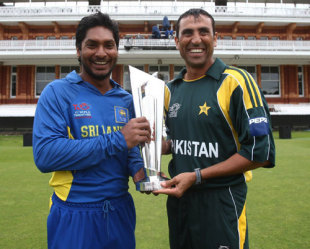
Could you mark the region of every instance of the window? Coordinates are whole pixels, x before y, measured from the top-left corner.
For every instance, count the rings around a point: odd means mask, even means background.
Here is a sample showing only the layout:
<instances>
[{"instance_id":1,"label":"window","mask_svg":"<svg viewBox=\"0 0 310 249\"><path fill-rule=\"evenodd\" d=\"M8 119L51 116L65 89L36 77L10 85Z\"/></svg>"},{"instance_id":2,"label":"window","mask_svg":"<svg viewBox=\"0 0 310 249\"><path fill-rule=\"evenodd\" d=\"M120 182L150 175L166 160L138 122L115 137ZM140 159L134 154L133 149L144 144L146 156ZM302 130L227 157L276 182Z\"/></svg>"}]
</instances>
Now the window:
<instances>
[{"instance_id":1,"label":"window","mask_svg":"<svg viewBox=\"0 0 310 249\"><path fill-rule=\"evenodd\" d=\"M236 40L244 40L244 36L238 36L237 35Z\"/></svg>"},{"instance_id":2,"label":"window","mask_svg":"<svg viewBox=\"0 0 310 249\"><path fill-rule=\"evenodd\" d=\"M179 74L184 67L185 66L174 66L174 78Z\"/></svg>"},{"instance_id":3,"label":"window","mask_svg":"<svg viewBox=\"0 0 310 249\"><path fill-rule=\"evenodd\" d=\"M36 69L36 86L35 84L36 92L36 96L40 96L44 88L47 84L55 79L55 67L45 66L38 66Z\"/></svg>"},{"instance_id":4,"label":"window","mask_svg":"<svg viewBox=\"0 0 310 249\"><path fill-rule=\"evenodd\" d=\"M10 96L11 98L15 98L16 96L16 87L17 77L17 73L16 66L12 66L11 71L11 76L10 91Z\"/></svg>"},{"instance_id":5,"label":"window","mask_svg":"<svg viewBox=\"0 0 310 249\"><path fill-rule=\"evenodd\" d=\"M149 73L152 74L156 72L158 72L158 78L159 78L165 82L166 83L170 80L169 73L169 66L165 66L151 65L149 69Z\"/></svg>"},{"instance_id":6,"label":"window","mask_svg":"<svg viewBox=\"0 0 310 249\"><path fill-rule=\"evenodd\" d=\"M124 65L123 83L123 87L126 91L131 92L130 76L129 71L129 67L126 65ZM134 65L132 66L140 70L144 71L144 66L142 65Z\"/></svg>"},{"instance_id":7,"label":"window","mask_svg":"<svg viewBox=\"0 0 310 249\"><path fill-rule=\"evenodd\" d=\"M264 36L262 36L261 35L260 40L268 40L268 37Z\"/></svg>"},{"instance_id":8,"label":"window","mask_svg":"<svg viewBox=\"0 0 310 249\"><path fill-rule=\"evenodd\" d=\"M302 97L304 96L304 85L303 72L303 68L302 66L298 66L298 86L299 96Z\"/></svg>"},{"instance_id":9,"label":"window","mask_svg":"<svg viewBox=\"0 0 310 249\"><path fill-rule=\"evenodd\" d=\"M246 39L251 40L256 40L256 37L254 36L248 36L248 38Z\"/></svg>"},{"instance_id":10,"label":"window","mask_svg":"<svg viewBox=\"0 0 310 249\"><path fill-rule=\"evenodd\" d=\"M279 67L271 66L262 66L261 73L261 80L262 88L264 95L277 96L279 96L280 92L280 84Z\"/></svg>"},{"instance_id":11,"label":"window","mask_svg":"<svg viewBox=\"0 0 310 249\"><path fill-rule=\"evenodd\" d=\"M80 66L61 66L60 73L60 78L65 78L67 74L68 74L74 70L78 73L80 72Z\"/></svg>"},{"instance_id":12,"label":"window","mask_svg":"<svg viewBox=\"0 0 310 249\"><path fill-rule=\"evenodd\" d=\"M250 73L253 78L254 78L255 82L257 82L257 79L256 66L237 66L240 68L244 69L249 73Z\"/></svg>"}]
</instances>

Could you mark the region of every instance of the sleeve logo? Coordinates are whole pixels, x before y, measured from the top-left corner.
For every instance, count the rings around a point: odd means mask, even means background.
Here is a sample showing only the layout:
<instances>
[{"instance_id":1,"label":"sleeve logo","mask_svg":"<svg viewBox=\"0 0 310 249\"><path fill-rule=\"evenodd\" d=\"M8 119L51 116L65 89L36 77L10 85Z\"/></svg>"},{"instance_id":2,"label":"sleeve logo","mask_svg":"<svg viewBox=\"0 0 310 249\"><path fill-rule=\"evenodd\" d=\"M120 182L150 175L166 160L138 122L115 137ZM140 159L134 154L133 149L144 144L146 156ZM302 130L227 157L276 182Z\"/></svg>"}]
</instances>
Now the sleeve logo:
<instances>
[{"instance_id":1,"label":"sleeve logo","mask_svg":"<svg viewBox=\"0 0 310 249\"><path fill-rule=\"evenodd\" d=\"M129 119L128 111L129 110L123 107L115 106L114 109L115 113L115 117L116 123L127 123Z\"/></svg>"},{"instance_id":2,"label":"sleeve logo","mask_svg":"<svg viewBox=\"0 0 310 249\"><path fill-rule=\"evenodd\" d=\"M249 118L249 122L250 132L252 136L257 136L268 135L269 133L269 126L268 119L265 117L259 117L250 119Z\"/></svg>"}]
</instances>

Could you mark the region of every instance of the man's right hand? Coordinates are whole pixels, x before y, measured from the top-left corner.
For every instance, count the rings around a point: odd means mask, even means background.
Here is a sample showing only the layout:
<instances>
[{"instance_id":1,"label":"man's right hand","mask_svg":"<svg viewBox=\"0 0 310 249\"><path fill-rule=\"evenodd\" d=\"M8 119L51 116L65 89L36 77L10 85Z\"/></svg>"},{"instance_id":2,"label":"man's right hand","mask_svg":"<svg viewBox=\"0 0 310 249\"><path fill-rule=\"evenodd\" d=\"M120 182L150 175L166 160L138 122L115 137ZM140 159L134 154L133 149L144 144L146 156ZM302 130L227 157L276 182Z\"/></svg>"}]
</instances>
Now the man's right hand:
<instances>
[{"instance_id":1,"label":"man's right hand","mask_svg":"<svg viewBox=\"0 0 310 249\"><path fill-rule=\"evenodd\" d=\"M126 141L128 149L130 149L134 147L139 144L142 144L146 142L150 142L151 140L151 130L150 125L148 121L145 117L138 117L140 118L136 118L129 120L129 122L120 130L123 135Z\"/></svg>"}]
</instances>

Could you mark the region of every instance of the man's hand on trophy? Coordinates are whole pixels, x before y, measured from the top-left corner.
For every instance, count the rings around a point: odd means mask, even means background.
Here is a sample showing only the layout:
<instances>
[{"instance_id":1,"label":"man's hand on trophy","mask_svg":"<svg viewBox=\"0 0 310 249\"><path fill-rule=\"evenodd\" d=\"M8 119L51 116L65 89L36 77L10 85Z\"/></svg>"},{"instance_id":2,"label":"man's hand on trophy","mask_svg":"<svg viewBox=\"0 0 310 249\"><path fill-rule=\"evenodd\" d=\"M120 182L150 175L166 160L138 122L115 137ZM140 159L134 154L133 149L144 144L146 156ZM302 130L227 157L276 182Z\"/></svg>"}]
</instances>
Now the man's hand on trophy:
<instances>
[{"instance_id":1,"label":"man's hand on trophy","mask_svg":"<svg viewBox=\"0 0 310 249\"><path fill-rule=\"evenodd\" d=\"M152 193L153 195L157 196L158 194L159 193L155 193L154 190L141 190L139 185L141 180L137 181L135 179L139 179L135 177L134 179L134 181L136 185L137 190L141 192L140 193L146 194L148 195ZM163 180L169 180L169 178L162 172L158 172L157 175ZM141 176L139 178L140 180L143 176L144 174L144 179L142 179L142 181L145 180L145 171L143 171L143 174L141 170L139 170L136 175L137 175Z\"/></svg>"},{"instance_id":2,"label":"man's hand on trophy","mask_svg":"<svg viewBox=\"0 0 310 249\"><path fill-rule=\"evenodd\" d=\"M148 121L145 117L138 117L140 118L136 118L129 120L129 122L121 129L121 133L123 134L127 144L128 149L130 149L134 147L139 144L149 143L151 140L151 132L150 125Z\"/></svg>"},{"instance_id":3,"label":"man's hand on trophy","mask_svg":"<svg viewBox=\"0 0 310 249\"><path fill-rule=\"evenodd\" d=\"M161 185L163 188L159 190L153 191L154 194L165 194L177 197L178 198L182 197L186 190L192 186L195 182L196 178L196 176L194 172L186 172L180 174L176 176L170 180L162 182Z\"/></svg>"}]
</instances>

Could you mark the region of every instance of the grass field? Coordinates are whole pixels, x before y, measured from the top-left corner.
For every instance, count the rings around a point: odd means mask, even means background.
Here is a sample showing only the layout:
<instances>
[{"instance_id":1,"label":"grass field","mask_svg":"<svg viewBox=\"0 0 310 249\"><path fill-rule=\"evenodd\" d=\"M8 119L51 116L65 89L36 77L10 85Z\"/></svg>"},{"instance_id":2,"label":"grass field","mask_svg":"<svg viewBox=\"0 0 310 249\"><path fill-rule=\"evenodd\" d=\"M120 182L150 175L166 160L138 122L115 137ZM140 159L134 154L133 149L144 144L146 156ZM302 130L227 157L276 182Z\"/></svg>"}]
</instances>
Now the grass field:
<instances>
[{"instance_id":1,"label":"grass field","mask_svg":"<svg viewBox=\"0 0 310 249\"><path fill-rule=\"evenodd\" d=\"M310 202L309 198L310 188L310 132L292 132L292 139L278 139L278 133L275 134L277 152L276 167L272 169L255 169L253 180L248 184L249 188L247 206L249 225L250 249L310 249ZM46 239L46 218L48 214L48 200L52 190L48 184L51 174L42 174L35 167L32 156L32 147L22 147L22 136L0 136L0 249L42 249L47 248ZM137 249L168 249L168 233L165 206L166 196L157 196L142 194L134 190L133 184L130 184L130 190L135 201L137 216L136 236L137 240ZM166 167L169 157L163 157L163 171L167 173Z\"/></svg>"}]
</instances>

